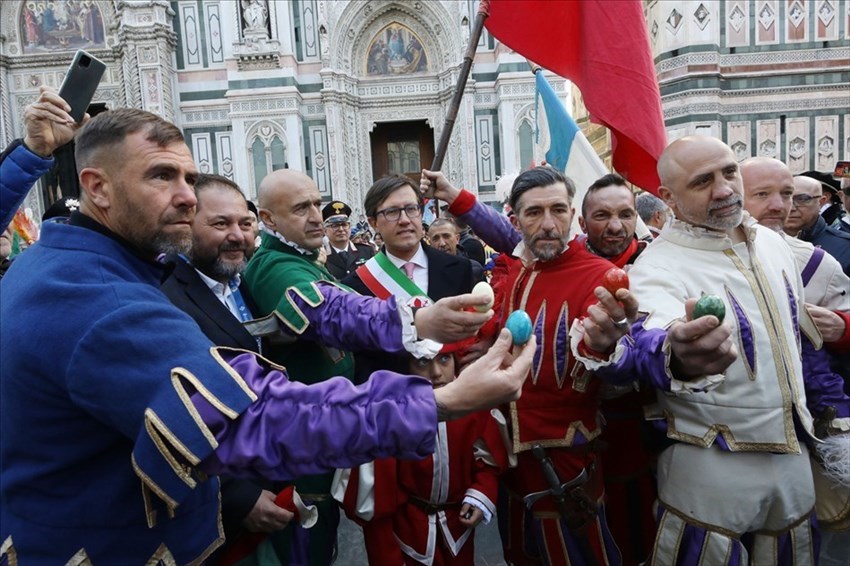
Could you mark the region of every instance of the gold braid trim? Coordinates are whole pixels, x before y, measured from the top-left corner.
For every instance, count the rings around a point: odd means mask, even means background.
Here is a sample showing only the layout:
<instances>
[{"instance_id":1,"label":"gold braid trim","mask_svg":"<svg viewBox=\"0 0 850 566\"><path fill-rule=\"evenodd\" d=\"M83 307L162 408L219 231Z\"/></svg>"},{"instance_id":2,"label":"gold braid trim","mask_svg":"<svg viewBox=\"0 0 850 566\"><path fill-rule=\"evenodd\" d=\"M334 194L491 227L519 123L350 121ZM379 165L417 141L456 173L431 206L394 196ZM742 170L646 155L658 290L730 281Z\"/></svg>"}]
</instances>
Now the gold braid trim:
<instances>
[{"instance_id":1,"label":"gold braid trim","mask_svg":"<svg viewBox=\"0 0 850 566\"><path fill-rule=\"evenodd\" d=\"M68 561L65 566L91 566L93 563L84 548L80 548Z\"/></svg>"},{"instance_id":2,"label":"gold braid trim","mask_svg":"<svg viewBox=\"0 0 850 566\"><path fill-rule=\"evenodd\" d=\"M731 452L771 452L781 454L800 454L799 445L794 445L774 443L738 442L735 438L729 426L724 424L715 424L710 426L702 437L678 431L675 426L675 415L670 411L664 409L663 414L668 426L667 437L701 447L706 448L713 444L718 434L722 435Z\"/></svg>"},{"instance_id":3,"label":"gold braid trim","mask_svg":"<svg viewBox=\"0 0 850 566\"><path fill-rule=\"evenodd\" d=\"M596 430L592 432L587 428L581 420L572 421L568 426L565 436L561 439L548 439L525 442L520 442L519 419L516 402L511 402L510 406L512 426L513 453L517 454L523 451L531 450L534 445L539 445L545 448L562 447L573 447L573 443L575 439L576 432L581 432L585 437L588 443L602 434L598 421ZM599 417L597 412L597 422Z\"/></svg>"},{"instance_id":4,"label":"gold braid trim","mask_svg":"<svg viewBox=\"0 0 850 566\"><path fill-rule=\"evenodd\" d=\"M735 315L735 322L738 328L738 352L747 374L750 381L756 381L756 369L759 365L758 360L758 350L756 347L756 338L755 334L756 328L751 321L749 316L728 286L724 284L724 289L731 305ZM746 356L743 334L739 314L743 316L750 328L754 359L752 366ZM741 311L735 308L737 306Z\"/></svg>"},{"instance_id":5,"label":"gold braid trim","mask_svg":"<svg viewBox=\"0 0 850 566\"><path fill-rule=\"evenodd\" d=\"M143 498L145 506L145 511L149 528L153 528L156 524L156 512L152 507L149 495L146 490L152 491L157 497L163 501L171 512L177 507L178 503L167 495L138 465L133 454L131 456L131 462L135 473L139 476L142 481Z\"/></svg>"},{"instance_id":6,"label":"gold braid trim","mask_svg":"<svg viewBox=\"0 0 850 566\"><path fill-rule=\"evenodd\" d=\"M787 443L795 450L799 449L791 413L794 400L789 382L793 382L792 369L790 365L793 358L787 347L788 340L781 322L776 319L781 313L773 295L772 289L764 274L763 270L748 240L748 249L753 270L749 270L733 249L724 250L724 253L748 282L758 305L762 317L768 326L767 330L774 333L774 339L769 340L776 372L777 382L784 404L789 410L784 412L784 417L783 421ZM787 280L783 270L783 282Z\"/></svg>"},{"instance_id":7,"label":"gold braid trim","mask_svg":"<svg viewBox=\"0 0 850 566\"><path fill-rule=\"evenodd\" d=\"M146 566L159 566L160 564L164 566L177 566L176 561L170 551L164 543L162 543L146 562Z\"/></svg>"},{"instance_id":8,"label":"gold braid trim","mask_svg":"<svg viewBox=\"0 0 850 566\"><path fill-rule=\"evenodd\" d=\"M301 335L309 327L309 321L290 295L290 290L294 293L310 306L314 308L322 304L325 299L319 288L318 281L309 282L309 286L313 288L318 296L318 299L314 301L307 297L303 291L296 286L292 286L285 289L283 295L289 305L300 320L300 324L293 323L287 317L283 316L277 308L272 313L288 328L297 335ZM321 283L336 287L347 292L352 292L351 290L334 282L321 280Z\"/></svg>"},{"instance_id":9,"label":"gold braid trim","mask_svg":"<svg viewBox=\"0 0 850 566\"><path fill-rule=\"evenodd\" d=\"M18 566L18 561L17 552L14 547L14 543L11 535L9 535L3 542L0 546L0 558L5 557L8 561L8 566Z\"/></svg>"},{"instance_id":10,"label":"gold braid trim","mask_svg":"<svg viewBox=\"0 0 850 566\"><path fill-rule=\"evenodd\" d=\"M188 449L171 431L153 410L149 408L145 410L145 427L149 435L161 454L169 464L176 475L193 489L198 483L191 477L191 468L177 460L173 452L174 449L194 466L200 462L200 458ZM170 445L165 442L166 439Z\"/></svg>"}]
</instances>

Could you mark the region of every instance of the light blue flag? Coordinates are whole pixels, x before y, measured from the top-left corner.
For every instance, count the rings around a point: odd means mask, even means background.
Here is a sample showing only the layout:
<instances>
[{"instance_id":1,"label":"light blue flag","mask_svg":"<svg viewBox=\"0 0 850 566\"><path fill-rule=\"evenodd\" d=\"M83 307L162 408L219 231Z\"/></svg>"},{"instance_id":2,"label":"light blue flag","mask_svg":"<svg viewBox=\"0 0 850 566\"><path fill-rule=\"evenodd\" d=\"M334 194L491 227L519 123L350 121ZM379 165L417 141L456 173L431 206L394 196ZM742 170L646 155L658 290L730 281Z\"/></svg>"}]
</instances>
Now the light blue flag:
<instances>
[{"instance_id":1,"label":"light blue flag","mask_svg":"<svg viewBox=\"0 0 850 566\"><path fill-rule=\"evenodd\" d=\"M593 182L610 172L567 111L565 106L545 77L542 70L536 71L537 109L537 120L539 125L539 100L542 99L551 144L545 154L546 160L549 165L565 173L576 184L576 196L573 201L576 209L580 209L588 188ZM639 218L637 229L638 236L642 237L650 233ZM578 214L574 214L572 234L579 233ZM539 127L536 123L537 133L539 137Z\"/></svg>"}]
</instances>

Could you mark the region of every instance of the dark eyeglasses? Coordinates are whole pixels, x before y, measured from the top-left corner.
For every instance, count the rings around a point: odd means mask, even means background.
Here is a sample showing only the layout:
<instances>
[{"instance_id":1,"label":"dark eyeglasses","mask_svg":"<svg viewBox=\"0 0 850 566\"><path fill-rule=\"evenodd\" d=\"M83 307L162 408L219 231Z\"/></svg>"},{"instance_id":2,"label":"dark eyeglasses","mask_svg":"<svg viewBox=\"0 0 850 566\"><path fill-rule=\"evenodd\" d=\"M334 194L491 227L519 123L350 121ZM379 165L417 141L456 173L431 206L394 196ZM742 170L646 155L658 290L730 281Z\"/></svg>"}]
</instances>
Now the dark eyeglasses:
<instances>
[{"instance_id":1,"label":"dark eyeglasses","mask_svg":"<svg viewBox=\"0 0 850 566\"><path fill-rule=\"evenodd\" d=\"M340 229L347 229L350 227L350 223L346 222L344 223L340 223L326 224L326 227L333 230Z\"/></svg>"},{"instance_id":2,"label":"dark eyeglasses","mask_svg":"<svg viewBox=\"0 0 850 566\"><path fill-rule=\"evenodd\" d=\"M812 201L820 199L820 196L814 196L802 194L792 196L792 202L794 206L808 206Z\"/></svg>"},{"instance_id":3,"label":"dark eyeglasses","mask_svg":"<svg viewBox=\"0 0 850 566\"><path fill-rule=\"evenodd\" d=\"M398 207L393 207L381 210L376 212L376 216L383 215L387 221L396 222L400 220L402 210L409 219L415 219L420 217L423 209L418 205L408 205L402 208Z\"/></svg>"}]
</instances>

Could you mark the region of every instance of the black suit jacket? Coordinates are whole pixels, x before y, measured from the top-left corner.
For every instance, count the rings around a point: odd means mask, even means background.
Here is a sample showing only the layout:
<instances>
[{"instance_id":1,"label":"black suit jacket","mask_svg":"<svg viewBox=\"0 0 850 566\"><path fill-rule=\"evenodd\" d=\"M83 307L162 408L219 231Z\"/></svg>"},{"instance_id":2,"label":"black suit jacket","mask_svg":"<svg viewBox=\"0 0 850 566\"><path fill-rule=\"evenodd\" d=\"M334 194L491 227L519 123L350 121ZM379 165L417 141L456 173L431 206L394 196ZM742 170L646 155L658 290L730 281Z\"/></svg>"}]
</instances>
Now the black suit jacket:
<instances>
[{"instance_id":1,"label":"black suit jacket","mask_svg":"<svg viewBox=\"0 0 850 566\"><path fill-rule=\"evenodd\" d=\"M428 262L428 295L432 300L437 301L443 298L462 294L470 292L477 281L474 278L470 260L461 256L454 256L435 249L422 243ZM406 373L406 365L399 360L392 360L384 353L379 353L360 352L355 354L355 374L357 383L365 382L373 372L379 369L389 369ZM372 292L365 285L355 271L341 282L363 295L373 296Z\"/></svg>"},{"instance_id":2,"label":"black suit jacket","mask_svg":"<svg viewBox=\"0 0 850 566\"><path fill-rule=\"evenodd\" d=\"M173 304L193 318L207 337L217 346L233 347L258 352L258 344L242 324L217 298L192 266L177 256L170 256L167 261L174 263L173 271L161 286L161 290ZM255 482L221 477L222 517L226 541L231 542L241 529L241 522L251 510L258 499L263 489L275 490L273 484L269 483L261 485ZM251 313L258 312L243 282L240 286L240 291Z\"/></svg>"},{"instance_id":3,"label":"black suit jacket","mask_svg":"<svg viewBox=\"0 0 850 566\"><path fill-rule=\"evenodd\" d=\"M212 292L193 267L179 257L174 260L174 270L161 286L161 290L173 304L192 317L204 333L215 345L245 349L258 352L258 344L237 318L230 312ZM239 288L249 310L254 314L257 310L243 281Z\"/></svg>"},{"instance_id":4,"label":"black suit jacket","mask_svg":"<svg viewBox=\"0 0 850 566\"><path fill-rule=\"evenodd\" d=\"M342 280L373 256L375 252L371 246L360 244L354 244L354 250L350 250L352 246L349 242L349 251L345 254L341 254L332 248L328 254L325 267L336 279Z\"/></svg>"}]
</instances>

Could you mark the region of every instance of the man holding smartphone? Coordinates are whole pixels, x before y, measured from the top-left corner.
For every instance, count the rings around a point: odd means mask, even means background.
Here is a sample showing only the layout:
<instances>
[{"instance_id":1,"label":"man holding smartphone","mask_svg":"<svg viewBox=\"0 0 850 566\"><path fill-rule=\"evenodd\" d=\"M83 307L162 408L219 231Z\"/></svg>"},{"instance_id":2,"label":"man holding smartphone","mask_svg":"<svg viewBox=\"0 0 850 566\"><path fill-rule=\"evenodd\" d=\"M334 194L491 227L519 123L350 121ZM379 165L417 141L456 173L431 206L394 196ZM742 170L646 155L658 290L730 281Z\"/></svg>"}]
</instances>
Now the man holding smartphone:
<instances>
[{"instance_id":1,"label":"man holding smartphone","mask_svg":"<svg viewBox=\"0 0 850 566\"><path fill-rule=\"evenodd\" d=\"M41 86L39 98L35 102L26 107L24 115L25 138L13 141L0 156L0 230L5 230L17 210L23 202L30 189L54 164L53 151L72 140L77 131L90 118L86 113L80 123L75 122L68 112L72 109L51 87Z\"/></svg>"}]
</instances>

